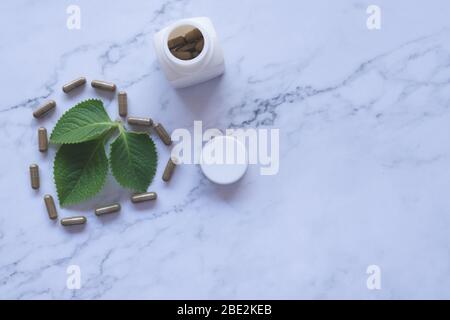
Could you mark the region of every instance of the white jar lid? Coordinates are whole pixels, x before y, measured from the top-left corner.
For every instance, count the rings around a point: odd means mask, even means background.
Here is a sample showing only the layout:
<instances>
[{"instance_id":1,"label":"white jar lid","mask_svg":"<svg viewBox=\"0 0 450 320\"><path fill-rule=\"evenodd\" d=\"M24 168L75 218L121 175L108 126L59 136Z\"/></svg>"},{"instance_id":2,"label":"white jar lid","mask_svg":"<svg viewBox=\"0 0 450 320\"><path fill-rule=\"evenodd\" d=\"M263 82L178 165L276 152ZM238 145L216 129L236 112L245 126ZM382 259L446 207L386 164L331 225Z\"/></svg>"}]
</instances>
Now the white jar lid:
<instances>
[{"instance_id":1,"label":"white jar lid","mask_svg":"<svg viewBox=\"0 0 450 320\"><path fill-rule=\"evenodd\" d=\"M248 165L248 158L245 146L235 136L216 136L204 145L201 155L201 169L206 177L210 180L215 183L224 185L233 183L239 180L246 172Z\"/></svg>"}]
</instances>

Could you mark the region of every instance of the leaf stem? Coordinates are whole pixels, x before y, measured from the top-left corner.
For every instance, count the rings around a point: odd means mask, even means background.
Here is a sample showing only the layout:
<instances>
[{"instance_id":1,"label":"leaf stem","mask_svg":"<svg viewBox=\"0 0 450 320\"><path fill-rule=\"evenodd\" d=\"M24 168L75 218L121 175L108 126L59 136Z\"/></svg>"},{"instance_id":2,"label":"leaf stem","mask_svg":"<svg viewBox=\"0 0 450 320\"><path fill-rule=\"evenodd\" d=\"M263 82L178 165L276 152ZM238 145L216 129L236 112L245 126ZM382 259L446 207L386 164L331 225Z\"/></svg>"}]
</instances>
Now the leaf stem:
<instances>
[{"instance_id":1,"label":"leaf stem","mask_svg":"<svg viewBox=\"0 0 450 320\"><path fill-rule=\"evenodd\" d=\"M100 139L102 139L105 144L107 141L112 135L116 130L118 128L120 129L121 124L120 123L116 123L118 124L116 125L107 131L102 135Z\"/></svg>"},{"instance_id":2,"label":"leaf stem","mask_svg":"<svg viewBox=\"0 0 450 320\"><path fill-rule=\"evenodd\" d=\"M121 134L125 133L126 131L121 121L119 119L118 122L118 127Z\"/></svg>"}]
</instances>

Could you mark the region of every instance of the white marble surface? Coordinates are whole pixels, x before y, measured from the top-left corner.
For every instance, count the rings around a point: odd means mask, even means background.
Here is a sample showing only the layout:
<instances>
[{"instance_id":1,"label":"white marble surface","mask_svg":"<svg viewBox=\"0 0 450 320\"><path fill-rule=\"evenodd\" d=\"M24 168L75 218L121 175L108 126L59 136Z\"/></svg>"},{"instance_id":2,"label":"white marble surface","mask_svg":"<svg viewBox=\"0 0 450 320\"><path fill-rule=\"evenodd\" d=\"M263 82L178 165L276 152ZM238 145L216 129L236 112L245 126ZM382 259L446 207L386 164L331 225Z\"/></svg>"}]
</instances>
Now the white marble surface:
<instances>
[{"instance_id":1,"label":"white marble surface","mask_svg":"<svg viewBox=\"0 0 450 320\"><path fill-rule=\"evenodd\" d=\"M266 0L193 1L0 1L0 89L0 148L0 299L178 298L364 298L450 298L450 26L448 1L323 1ZM128 202L129 193L111 180L98 198L71 209L59 209L60 217L86 213L89 221L84 228L65 229L47 218L42 198L44 193L55 193L51 172L54 147L44 156L37 151L37 128L43 124L50 130L62 112L81 99L97 95L89 86L67 97L60 88L67 81L81 75L114 81L129 94L130 114L154 117L170 128L192 128L194 120L203 120L206 126L224 129L231 126L280 128L281 157L280 172L274 176L262 176L254 165L239 184L225 188L209 184L196 166L181 166L168 186L160 181L164 159L158 168L158 179L149 187L160 195L155 204L135 206ZM209 16L214 23L224 48L227 74L205 84L177 91L169 86L157 64L152 45L152 33L174 20L194 16ZM366 7L374 3L382 8L382 30L370 32L366 27ZM120 214L100 219L91 212L94 205L117 200L124 206ZM58 110L48 118L36 122L31 111L48 98L57 100ZM66 29L66 7L72 3L81 6L81 30ZM366 289L366 267L373 264L380 266L382 290ZM66 288L67 266L80 265L82 289L78 291ZM29 186L28 165L35 161L41 166L42 188L36 193ZM116 98L102 94L111 116L117 117ZM165 159L170 151L158 141L159 158Z\"/></svg>"}]
</instances>

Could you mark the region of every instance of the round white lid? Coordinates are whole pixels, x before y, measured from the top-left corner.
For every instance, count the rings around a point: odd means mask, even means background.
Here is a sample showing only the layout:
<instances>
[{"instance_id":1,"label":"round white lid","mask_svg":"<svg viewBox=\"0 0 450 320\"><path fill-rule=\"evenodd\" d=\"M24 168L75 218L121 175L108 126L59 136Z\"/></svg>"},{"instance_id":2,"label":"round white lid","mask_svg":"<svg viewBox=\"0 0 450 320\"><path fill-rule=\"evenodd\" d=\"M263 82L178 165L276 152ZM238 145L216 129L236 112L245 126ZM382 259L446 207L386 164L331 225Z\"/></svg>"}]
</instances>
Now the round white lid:
<instances>
[{"instance_id":1,"label":"round white lid","mask_svg":"<svg viewBox=\"0 0 450 320\"><path fill-rule=\"evenodd\" d=\"M213 182L219 184L230 184L239 180L246 172L248 165L248 160L246 148L236 137L230 136L216 136L204 145L201 155L201 169L206 177Z\"/></svg>"}]
</instances>

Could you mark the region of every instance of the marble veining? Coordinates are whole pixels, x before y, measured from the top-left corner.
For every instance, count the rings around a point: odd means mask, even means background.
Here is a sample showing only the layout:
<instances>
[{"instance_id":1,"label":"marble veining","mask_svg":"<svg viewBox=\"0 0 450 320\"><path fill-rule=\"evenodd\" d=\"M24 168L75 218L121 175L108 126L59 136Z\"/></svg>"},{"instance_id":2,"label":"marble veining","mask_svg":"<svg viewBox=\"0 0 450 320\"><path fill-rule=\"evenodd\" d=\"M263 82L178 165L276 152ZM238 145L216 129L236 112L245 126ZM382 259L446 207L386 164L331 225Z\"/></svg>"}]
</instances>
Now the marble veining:
<instances>
[{"instance_id":1,"label":"marble veining","mask_svg":"<svg viewBox=\"0 0 450 320\"><path fill-rule=\"evenodd\" d=\"M358 298L363 299L450 298L449 208L450 172L450 26L448 1L434 0L425 2L395 1L253 1L162 0L125 2L77 1L81 11L81 30L69 30L66 26L68 2L21 0L0 3L1 62L0 145L2 150L0 178L0 298L5 299L300 299ZM280 171L274 176L260 176L258 166L251 166L243 179L233 186L221 187L211 184L194 164L179 167L168 185L159 179L170 150L155 138L160 157L157 176L149 189L159 194L156 203L135 205L128 200L130 194L109 177L104 190L89 202L58 211L60 217L86 214L89 222L85 227L65 228L47 218L42 198L45 193L56 194L51 171L56 147L41 155L37 148L37 128L44 125L50 131L62 113L81 99L101 97L111 117L117 119L117 96L97 92L88 85L65 96L61 88L66 81L81 76L112 81L129 94L129 115L150 116L170 129L181 128L192 130L194 121L202 119L204 128L280 128ZM157 63L152 42L153 33L173 20L196 16L211 17L224 49L226 68L224 76L190 88L174 90L165 79ZM381 7L382 29L368 31L366 8L372 3ZM43 120L32 119L31 112L46 99L57 100L57 110ZM123 205L119 214L97 218L92 211L95 206L117 201ZM366 285L368 265L378 265L381 271L381 290L369 290ZM73 291L66 286L68 266L77 265L81 270L81 288ZM40 164L41 188L37 193L29 187L28 165L34 162Z\"/></svg>"}]
</instances>

